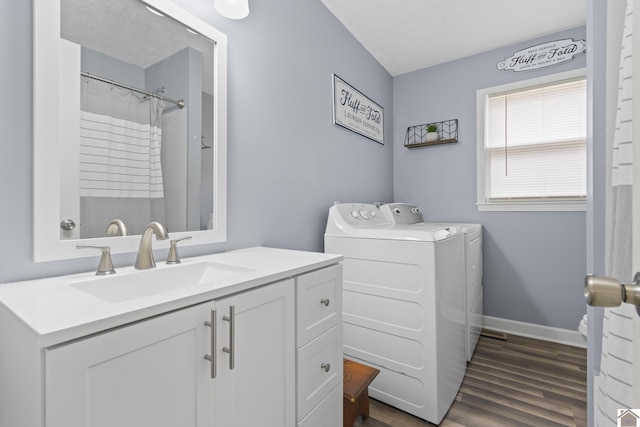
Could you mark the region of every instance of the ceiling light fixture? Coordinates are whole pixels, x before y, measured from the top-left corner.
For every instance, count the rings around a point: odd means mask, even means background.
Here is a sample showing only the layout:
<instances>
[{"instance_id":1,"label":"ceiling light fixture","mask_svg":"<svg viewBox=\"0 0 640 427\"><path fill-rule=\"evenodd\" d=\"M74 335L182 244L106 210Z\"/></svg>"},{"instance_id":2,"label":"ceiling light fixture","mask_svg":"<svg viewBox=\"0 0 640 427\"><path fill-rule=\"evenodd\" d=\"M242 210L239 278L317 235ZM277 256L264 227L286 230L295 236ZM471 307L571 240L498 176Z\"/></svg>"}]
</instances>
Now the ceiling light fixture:
<instances>
[{"instance_id":1,"label":"ceiling light fixture","mask_svg":"<svg viewBox=\"0 0 640 427\"><path fill-rule=\"evenodd\" d=\"M242 19L248 16L249 10L248 0L214 0L214 7L217 12L221 15L227 18L232 19Z\"/></svg>"}]
</instances>

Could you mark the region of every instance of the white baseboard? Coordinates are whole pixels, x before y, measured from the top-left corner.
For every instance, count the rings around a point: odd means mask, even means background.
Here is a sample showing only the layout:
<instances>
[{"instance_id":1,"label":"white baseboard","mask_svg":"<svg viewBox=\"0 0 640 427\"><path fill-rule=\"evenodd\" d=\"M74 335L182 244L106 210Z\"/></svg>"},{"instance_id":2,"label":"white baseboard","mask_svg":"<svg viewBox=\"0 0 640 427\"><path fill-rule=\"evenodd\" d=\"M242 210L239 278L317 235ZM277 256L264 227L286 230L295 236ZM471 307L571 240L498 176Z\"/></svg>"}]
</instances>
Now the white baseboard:
<instances>
[{"instance_id":1,"label":"white baseboard","mask_svg":"<svg viewBox=\"0 0 640 427\"><path fill-rule=\"evenodd\" d=\"M562 344L583 348L587 348L586 342L580 333L576 330L569 330L516 321L488 316L484 316L484 328L515 335Z\"/></svg>"}]
</instances>

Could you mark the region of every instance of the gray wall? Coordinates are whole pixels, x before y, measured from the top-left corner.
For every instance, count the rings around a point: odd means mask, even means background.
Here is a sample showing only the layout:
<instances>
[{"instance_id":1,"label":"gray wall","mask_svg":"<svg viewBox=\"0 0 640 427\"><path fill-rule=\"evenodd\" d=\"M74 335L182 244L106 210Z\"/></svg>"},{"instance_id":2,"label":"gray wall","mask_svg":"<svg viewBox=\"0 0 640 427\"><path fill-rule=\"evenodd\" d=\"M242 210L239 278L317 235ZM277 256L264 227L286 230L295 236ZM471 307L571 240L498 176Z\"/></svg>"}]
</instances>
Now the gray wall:
<instances>
[{"instance_id":1,"label":"gray wall","mask_svg":"<svg viewBox=\"0 0 640 427\"><path fill-rule=\"evenodd\" d=\"M145 70L141 68L123 61L121 61L97 51L82 47L81 52L81 70L97 76L112 80L128 85L139 88L145 88Z\"/></svg>"},{"instance_id":2,"label":"gray wall","mask_svg":"<svg viewBox=\"0 0 640 427\"><path fill-rule=\"evenodd\" d=\"M486 315L541 325L575 330L585 310L582 287L586 269L585 262L586 229L585 212L479 212L476 206L476 90L586 66L586 55L580 55L571 62L539 70L519 72L497 70L496 64L521 49L544 42L566 38L585 39L585 31L583 27L399 76L394 78L394 200L415 203L422 209L426 221L472 222L484 224L484 306ZM408 149L403 146L407 126L457 118L459 122L459 143Z\"/></svg>"},{"instance_id":3,"label":"gray wall","mask_svg":"<svg viewBox=\"0 0 640 427\"><path fill-rule=\"evenodd\" d=\"M176 100L184 100L187 113L187 123L183 140L186 150L187 164L179 166L175 169L184 173L186 169L186 222L182 228L173 231L199 230L201 221L201 208L200 204L201 184L201 157L203 153L201 145L203 114L202 98L203 94L203 56L201 52L192 48L186 48L146 68L145 72L146 80L145 79L146 89L151 91L161 88L165 89L164 96ZM170 108L176 108L174 104L166 103L165 112ZM211 155L211 151L205 154Z\"/></svg>"},{"instance_id":4,"label":"gray wall","mask_svg":"<svg viewBox=\"0 0 640 427\"><path fill-rule=\"evenodd\" d=\"M478 222L485 225L485 312L491 316L574 330L585 309L582 297L582 282L585 272L585 213L520 213L478 212L475 206L475 89L586 65L584 55L570 63L545 70L519 73L497 71L494 64L521 48L535 44L537 40L392 78L319 2L301 2L294 0L252 1L250 17L240 21L227 20L214 13L211 2L181 0L175 2L229 35L228 239L227 243L182 249L181 254L187 256L257 245L321 251L327 211L333 201L407 201L420 205L427 220ZM32 263L32 47L31 2L0 0L0 57L6 66L0 67L0 90L9 102L0 103L0 176L5 185L0 186L0 236L0 283L95 269L97 258L44 263ZM385 146L332 125L331 73L336 73L384 107L385 114ZM408 150L402 146L406 126L451 118L460 119L459 143ZM132 265L134 254L114 255L115 266ZM544 41L569 36L585 38L583 28L545 38Z\"/></svg>"},{"instance_id":5,"label":"gray wall","mask_svg":"<svg viewBox=\"0 0 640 427\"><path fill-rule=\"evenodd\" d=\"M327 211L334 200L392 200L392 78L362 47L319 1L273 0L268 2L252 1L250 17L240 21L227 20L215 14L211 1L180 0L176 2L227 34L229 51L228 241L224 243L183 249L180 255L187 256L258 245L321 251ZM98 258L42 263L32 262L32 88L32 7L30 1L0 0L0 92L6 100L0 104L0 240L0 283L96 269ZM385 134L387 144L381 145L332 124L332 73L338 74L382 106L386 113ZM133 264L134 254L113 256L116 267Z\"/></svg>"},{"instance_id":6,"label":"gray wall","mask_svg":"<svg viewBox=\"0 0 640 427\"><path fill-rule=\"evenodd\" d=\"M200 227L202 230L207 229L209 214L213 209L213 156L212 149L201 149L202 152L201 159L200 214ZM203 143L207 146L211 147L213 142L213 122L210 120L203 120L201 135L204 136ZM202 108L204 117L213 117L213 96L204 92L202 94Z\"/></svg>"}]
</instances>

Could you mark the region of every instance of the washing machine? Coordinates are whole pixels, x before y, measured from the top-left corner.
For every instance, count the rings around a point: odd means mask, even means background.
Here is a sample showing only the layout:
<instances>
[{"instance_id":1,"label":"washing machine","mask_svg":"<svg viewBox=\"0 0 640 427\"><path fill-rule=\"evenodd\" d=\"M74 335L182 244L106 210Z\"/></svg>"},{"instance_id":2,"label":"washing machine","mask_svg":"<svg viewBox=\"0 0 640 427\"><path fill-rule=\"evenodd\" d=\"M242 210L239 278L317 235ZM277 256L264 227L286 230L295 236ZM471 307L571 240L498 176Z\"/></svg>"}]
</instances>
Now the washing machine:
<instances>
[{"instance_id":1,"label":"washing machine","mask_svg":"<svg viewBox=\"0 0 640 427\"><path fill-rule=\"evenodd\" d=\"M482 228L482 224L456 223L436 223L442 226L457 227L461 229L465 239L465 315L466 319L465 336L466 357L469 362L474 352L483 327L483 293ZM394 224L424 224L422 214L416 205L405 203L390 203L380 206L381 212Z\"/></svg>"},{"instance_id":2,"label":"washing machine","mask_svg":"<svg viewBox=\"0 0 640 427\"><path fill-rule=\"evenodd\" d=\"M464 236L459 228L428 224L393 224L374 204L358 203L341 203L330 207L324 240L326 253L343 254L343 311L344 353L346 357L377 368L381 371L369 388L369 396L435 424L439 424L455 399L466 370L465 335L464 269L459 268L464 264Z\"/></svg>"}]
</instances>

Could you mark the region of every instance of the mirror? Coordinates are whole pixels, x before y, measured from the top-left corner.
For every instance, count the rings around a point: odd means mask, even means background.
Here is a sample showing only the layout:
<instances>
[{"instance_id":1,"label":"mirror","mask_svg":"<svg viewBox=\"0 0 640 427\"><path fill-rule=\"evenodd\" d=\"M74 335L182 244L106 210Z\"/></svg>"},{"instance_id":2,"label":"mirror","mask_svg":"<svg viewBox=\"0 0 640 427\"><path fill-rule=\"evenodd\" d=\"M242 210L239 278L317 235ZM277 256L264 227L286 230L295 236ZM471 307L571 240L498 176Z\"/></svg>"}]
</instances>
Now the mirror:
<instances>
[{"instance_id":1,"label":"mirror","mask_svg":"<svg viewBox=\"0 0 640 427\"><path fill-rule=\"evenodd\" d=\"M95 0L55 0L34 3L34 260L41 261L91 256L95 253L75 249L78 243L111 247L112 253L137 251L140 233L149 222L157 220L166 226L172 239L191 236L182 246L218 242L226 240L226 36L168 0L106 2ZM107 236L107 226L112 219L123 220L130 236ZM72 222L76 226L62 227Z\"/></svg>"}]
</instances>

